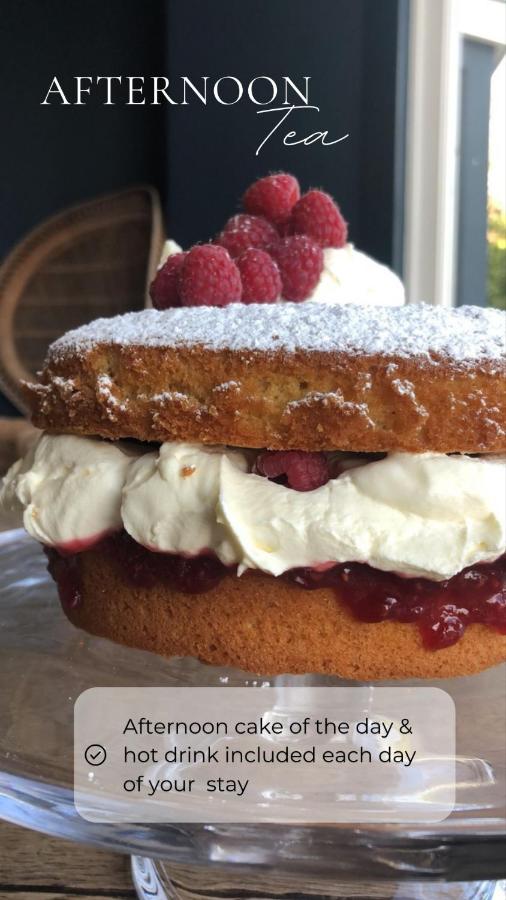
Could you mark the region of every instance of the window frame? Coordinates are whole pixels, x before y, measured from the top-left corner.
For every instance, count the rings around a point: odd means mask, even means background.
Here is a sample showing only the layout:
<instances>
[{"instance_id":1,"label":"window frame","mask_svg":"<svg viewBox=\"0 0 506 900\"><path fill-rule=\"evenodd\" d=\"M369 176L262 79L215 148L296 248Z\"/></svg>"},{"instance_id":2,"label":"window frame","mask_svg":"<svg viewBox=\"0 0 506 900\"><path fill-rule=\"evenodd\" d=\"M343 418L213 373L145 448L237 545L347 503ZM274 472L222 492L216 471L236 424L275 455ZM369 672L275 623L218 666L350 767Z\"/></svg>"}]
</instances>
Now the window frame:
<instances>
[{"instance_id":1,"label":"window frame","mask_svg":"<svg viewBox=\"0 0 506 900\"><path fill-rule=\"evenodd\" d=\"M409 42L408 107L407 116L404 251L404 278L408 302L429 302L437 305L452 306L456 300L457 267L459 147L460 137L460 101L462 46L465 36L494 45L500 58L505 50L506 4L500 0L412 0Z\"/></svg>"}]
</instances>

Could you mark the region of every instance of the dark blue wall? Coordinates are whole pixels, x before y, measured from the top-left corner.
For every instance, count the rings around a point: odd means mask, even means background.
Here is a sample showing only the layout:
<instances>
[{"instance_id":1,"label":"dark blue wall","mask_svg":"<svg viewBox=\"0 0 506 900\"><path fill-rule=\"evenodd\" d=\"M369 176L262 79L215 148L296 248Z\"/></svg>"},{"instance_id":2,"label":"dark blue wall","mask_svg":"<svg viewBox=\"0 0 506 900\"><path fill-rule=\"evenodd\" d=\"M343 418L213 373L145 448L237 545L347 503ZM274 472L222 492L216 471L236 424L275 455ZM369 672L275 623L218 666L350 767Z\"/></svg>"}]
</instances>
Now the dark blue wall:
<instances>
[{"instance_id":1,"label":"dark blue wall","mask_svg":"<svg viewBox=\"0 0 506 900\"><path fill-rule=\"evenodd\" d=\"M165 201L170 234L186 245L212 236L236 207L238 199L250 181L270 170L288 169L298 174L303 186L322 186L335 195L350 223L350 239L385 262L399 266L402 200L406 29L408 0L131 0L0 0L0 100L3 126L0 147L0 258L39 221L68 205L127 184L146 181L157 186ZM111 74L189 76L234 74L246 83L256 75L312 75L310 99L322 108L319 116L308 112L308 131L329 128L329 139L349 132L349 139L328 149L321 146L286 148L276 139L256 158L254 150L267 130L267 116L258 116L249 102L225 109L214 102L204 109L200 104L185 107L103 106L98 97L85 106L39 105L56 73L67 86L73 75ZM304 133L304 117L293 125Z\"/></svg>"},{"instance_id":2,"label":"dark blue wall","mask_svg":"<svg viewBox=\"0 0 506 900\"><path fill-rule=\"evenodd\" d=\"M246 84L256 75L267 74L273 77L311 75L310 101L320 107L321 113L298 113L293 127L303 135L317 129L329 129L329 139L349 132L349 139L333 147L284 147L279 138L272 138L257 158L254 151L266 133L268 116L257 115L251 104L175 107L170 109L168 140L170 164L168 191L169 230L184 245L213 235L236 207L238 198L253 179L271 170L285 169L298 175L304 187L323 186L337 198L350 225L351 240L386 263L400 264L399 248L394 246L394 199L403 175L404 93L406 80L407 0L221 0L218 6L205 0L172 0L168 9L168 70L172 80L182 73L195 78L204 73L214 79L225 73L239 76Z\"/></svg>"},{"instance_id":3,"label":"dark blue wall","mask_svg":"<svg viewBox=\"0 0 506 900\"><path fill-rule=\"evenodd\" d=\"M13 0L0 0L0 97L2 116L0 203L0 258L32 227L47 216L73 203L133 182L151 181L163 187L165 164L163 114L157 108L113 106L108 107L92 100L88 106L40 106L55 73L69 86L73 75L128 74L158 74L165 69L164 0Z\"/></svg>"}]
</instances>

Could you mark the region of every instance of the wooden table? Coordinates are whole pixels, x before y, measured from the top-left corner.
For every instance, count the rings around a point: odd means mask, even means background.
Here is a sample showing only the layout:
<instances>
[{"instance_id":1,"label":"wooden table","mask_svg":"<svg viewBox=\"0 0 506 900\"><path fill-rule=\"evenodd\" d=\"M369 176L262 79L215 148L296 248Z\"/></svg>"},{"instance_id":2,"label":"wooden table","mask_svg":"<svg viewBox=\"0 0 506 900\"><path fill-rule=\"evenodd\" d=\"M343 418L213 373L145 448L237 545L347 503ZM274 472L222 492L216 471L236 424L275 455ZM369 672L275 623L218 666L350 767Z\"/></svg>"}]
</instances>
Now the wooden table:
<instances>
[{"instance_id":1,"label":"wooden table","mask_svg":"<svg viewBox=\"0 0 506 900\"><path fill-rule=\"evenodd\" d=\"M128 857L98 850L44 835L0 821L0 900L70 900L78 897L82 900L113 900L133 900L136 896L130 876L130 863Z\"/></svg>"}]
</instances>

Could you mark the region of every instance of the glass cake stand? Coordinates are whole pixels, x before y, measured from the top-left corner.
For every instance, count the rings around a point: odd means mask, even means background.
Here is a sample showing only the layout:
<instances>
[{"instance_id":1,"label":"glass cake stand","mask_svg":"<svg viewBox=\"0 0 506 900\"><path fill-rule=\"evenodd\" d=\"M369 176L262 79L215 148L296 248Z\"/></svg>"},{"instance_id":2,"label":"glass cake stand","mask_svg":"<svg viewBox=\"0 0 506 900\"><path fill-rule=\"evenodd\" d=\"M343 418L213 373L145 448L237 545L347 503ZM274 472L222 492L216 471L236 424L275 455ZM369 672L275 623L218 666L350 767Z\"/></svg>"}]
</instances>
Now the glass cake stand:
<instances>
[{"instance_id":1,"label":"glass cake stand","mask_svg":"<svg viewBox=\"0 0 506 900\"><path fill-rule=\"evenodd\" d=\"M62 614L39 546L19 530L0 534L0 818L43 832L130 854L134 881L139 897L247 897L302 896L399 898L452 897L504 898L504 879L506 875L506 680L504 667L497 667L478 676L435 682L453 696L457 709L457 770L465 774L459 779L455 812L439 826L423 827L378 825L374 826L190 825L137 825L91 824L80 817L73 806L73 705L80 692L93 686L254 686L268 679L237 671L206 666L188 658L167 660L150 653L132 650L89 636L71 626ZM343 685L342 680L313 676L282 677L270 682L299 685Z\"/></svg>"}]
</instances>

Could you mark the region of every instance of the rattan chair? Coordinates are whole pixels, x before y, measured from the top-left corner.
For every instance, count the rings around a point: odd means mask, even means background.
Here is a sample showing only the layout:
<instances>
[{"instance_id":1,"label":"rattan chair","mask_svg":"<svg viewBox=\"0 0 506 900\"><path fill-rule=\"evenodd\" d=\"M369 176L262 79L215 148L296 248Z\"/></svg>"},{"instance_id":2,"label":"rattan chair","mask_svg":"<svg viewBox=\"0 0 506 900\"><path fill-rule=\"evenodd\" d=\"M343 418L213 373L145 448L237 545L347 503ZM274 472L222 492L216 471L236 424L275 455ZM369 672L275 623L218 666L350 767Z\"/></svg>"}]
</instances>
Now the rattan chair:
<instances>
[{"instance_id":1,"label":"rattan chair","mask_svg":"<svg viewBox=\"0 0 506 900\"><path fill-rule=\"evenodd\" d=\"M145 305L148 285L154 273L163 241L163 227L159 195L149 186L136 186L117 193L101 197L68 209L43 222L15 247L0 268L0 389L22 413L27 411L19 387L19 380L32 378L42 365L48 345L66 331L100 316L108 316L141 308Z\"/></svg>"}]
</instances>

